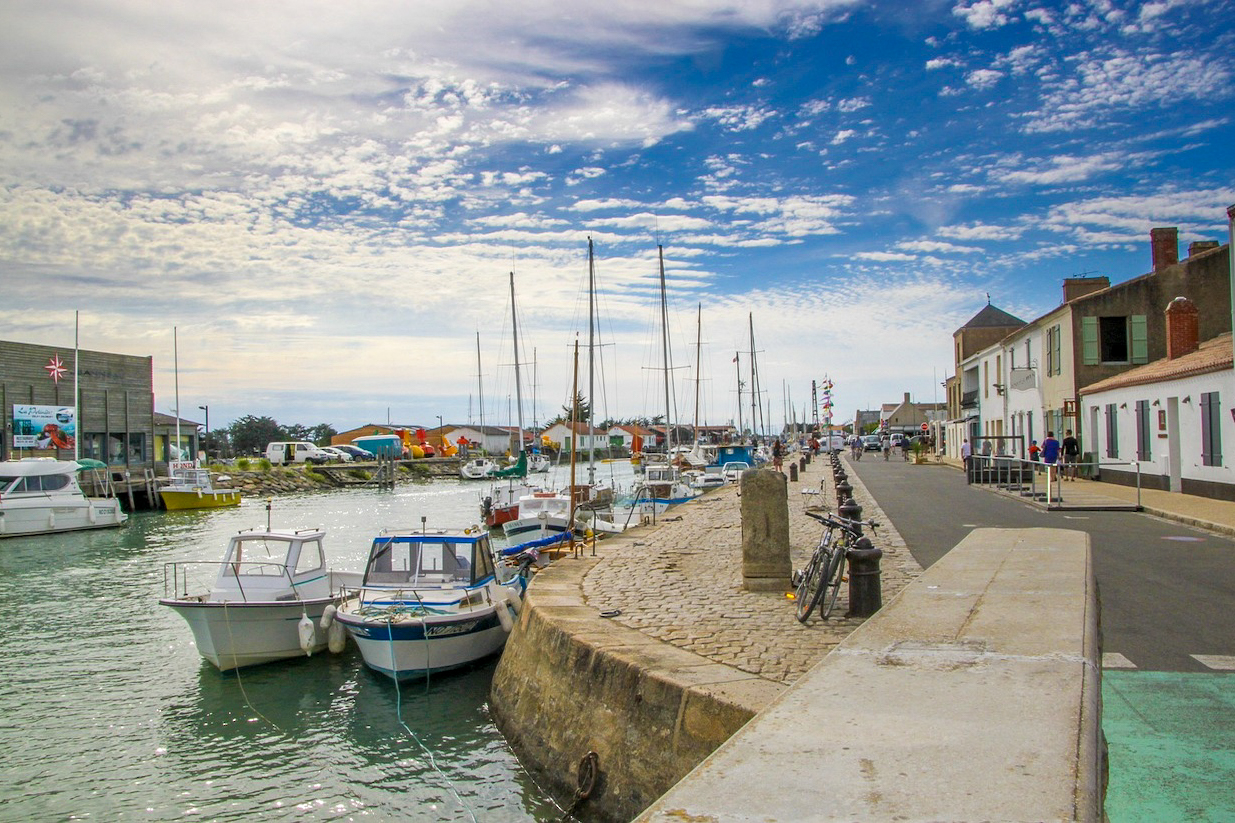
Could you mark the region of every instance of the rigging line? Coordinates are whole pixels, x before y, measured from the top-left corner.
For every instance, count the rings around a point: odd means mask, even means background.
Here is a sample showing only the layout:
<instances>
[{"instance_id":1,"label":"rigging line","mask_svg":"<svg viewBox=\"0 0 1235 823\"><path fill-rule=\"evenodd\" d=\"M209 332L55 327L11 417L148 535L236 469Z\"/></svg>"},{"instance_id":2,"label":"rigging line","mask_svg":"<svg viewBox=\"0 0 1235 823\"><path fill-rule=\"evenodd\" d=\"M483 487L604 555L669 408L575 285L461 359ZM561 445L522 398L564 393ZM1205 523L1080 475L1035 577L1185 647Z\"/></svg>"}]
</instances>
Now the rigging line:
<instances>
[{"instance_id":1,"label":"rigging line","mask_svg":"<svg viewBox=\"0 0 1235 823\"><path fill-rule=\"evenodd\" d=\"M392 678L395 684L396 696L396 718L401 726L425 753L431 767L439 776L449 792L463 809L468 813L473 823L478 823L477 819L473 810L464 800L455 788L453 783L437 764L434 754L406 723L402 716L401 688L399 683L393 634L393 620L388 617L387 622ZM426 670L425 689L427 693L429 686L429 680L428 659L426 655ZM428 638L426 633L424 637L427 650ZM424 627L424 617L421 621L422 630Z\"/></svg>"}]
</instances>

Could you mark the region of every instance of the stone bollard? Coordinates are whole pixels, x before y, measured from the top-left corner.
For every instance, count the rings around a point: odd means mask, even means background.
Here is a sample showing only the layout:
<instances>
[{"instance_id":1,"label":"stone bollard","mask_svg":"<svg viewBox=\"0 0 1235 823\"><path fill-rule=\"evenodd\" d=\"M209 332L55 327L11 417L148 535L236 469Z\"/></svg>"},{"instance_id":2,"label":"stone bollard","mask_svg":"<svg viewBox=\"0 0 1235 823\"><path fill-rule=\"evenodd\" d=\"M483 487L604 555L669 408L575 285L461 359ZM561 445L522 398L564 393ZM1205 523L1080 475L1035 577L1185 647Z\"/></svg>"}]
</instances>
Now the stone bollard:
<instances>
[{"instance_id":1,"label":"stone bollard","mask_svg":"<svg viewBox=\"0 0 1235 823\"><path fill-rule=\"evenodd\" d=\"M789 466L789 482L797 482L798 480L799 467L797 463L793 463L791 462Z\"/></svg>"},{"instance_id":2,"label":"stone bollard","mask_svg":"<svg viewBox=\"0 0 1235 823\"><path fill-rule=\"evenodd\" d=\"M799 469L804 472L809 461L809 455L808 455L801 458L799 462Z\"/></svg>"},{"instance_id":3,"label":"stone bollard","mask_svg":"<svg viewBox=\"0 0 1235 823\"><path fill-rule=\"evenodd\" d=\"M845 616L864 618L872 616L882 607L880 562L883 552L874 546L869 537L863 536L856 541L853 548L846 553L849 565L849 610Z\"/></svg>"},{"instance_id":4,"label":"stone bollard","mask_svg":"<svg viewBox=\"0 0 1235 823\"><path fill-rule=\"evenodd\" d=\"M783 473L751 469L742 473L740 484L743 589L750 591L784 591L788 589L792 570L790 558L787 480Z\"/></svg>"}]
</instances>

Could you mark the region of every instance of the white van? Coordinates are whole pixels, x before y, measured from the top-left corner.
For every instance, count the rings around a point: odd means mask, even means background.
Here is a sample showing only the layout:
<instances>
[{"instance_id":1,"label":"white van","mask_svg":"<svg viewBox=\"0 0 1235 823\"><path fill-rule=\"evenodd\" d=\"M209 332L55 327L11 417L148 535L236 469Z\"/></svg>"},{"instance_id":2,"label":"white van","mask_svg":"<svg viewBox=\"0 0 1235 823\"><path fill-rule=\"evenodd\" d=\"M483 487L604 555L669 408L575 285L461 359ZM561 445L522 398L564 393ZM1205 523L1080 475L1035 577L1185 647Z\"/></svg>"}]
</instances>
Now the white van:
<instances>
[{"instance_id":1,"label":"white van","mask_svg":"<svg viewBox=\"0 0 1235 823\"><path fill-rule=\"evenodd\" d=\"M272 464L277 465L295 463L310 463L319 464L328 462L330 458L329 454L310 442L304 441L291 441L287 442L271 442L266 446L265 456Z\"/></svg>"}]
</instances>

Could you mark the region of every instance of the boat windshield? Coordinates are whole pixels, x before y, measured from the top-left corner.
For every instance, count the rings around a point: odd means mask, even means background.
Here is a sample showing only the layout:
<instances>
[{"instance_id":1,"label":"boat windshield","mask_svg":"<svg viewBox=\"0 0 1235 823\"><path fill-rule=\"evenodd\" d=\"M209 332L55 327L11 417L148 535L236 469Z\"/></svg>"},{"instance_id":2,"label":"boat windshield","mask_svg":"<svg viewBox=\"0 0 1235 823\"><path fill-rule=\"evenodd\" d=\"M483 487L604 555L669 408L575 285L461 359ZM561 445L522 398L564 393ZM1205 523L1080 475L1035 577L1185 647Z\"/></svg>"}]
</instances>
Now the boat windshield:
<instances>
[{"instance_id":1,"label":"boat windshield","mask_svg":"<svg viewBox=\"0 0 1235 823\"><path fill-rule=\"evenodd\" d=\"M493 573L492 560L487 551L487 540L474 541L424 540L410 540L388 537L378 537L374 542L365 579L365 584L388 585L407 585L456 583L471 584Z\"/></svg>"},{"instance_id":2,"label":"boat windshield","mask_svg":"<svg viewBox=\"0 0 1235 823\"><path fill-rule=\"evenodd\" d=\"M224 575L270 576L287 577L287 557L291 542L287 540L267 537L255 537L235 540L230 549L224 563Z\"/></svg>"},{"instance_id":3,"label":"boat windshield","mask_svg":"<svg viewBox=\"0 0 1235 823\"><path fill-rule=\"evenodd\" d=\"M17 477L5 476L0 476L0 491L7 493L53 491L62 489L70 485L71 479L67 474L49 474L51 475Z\"/></svg>"}]
</instances>

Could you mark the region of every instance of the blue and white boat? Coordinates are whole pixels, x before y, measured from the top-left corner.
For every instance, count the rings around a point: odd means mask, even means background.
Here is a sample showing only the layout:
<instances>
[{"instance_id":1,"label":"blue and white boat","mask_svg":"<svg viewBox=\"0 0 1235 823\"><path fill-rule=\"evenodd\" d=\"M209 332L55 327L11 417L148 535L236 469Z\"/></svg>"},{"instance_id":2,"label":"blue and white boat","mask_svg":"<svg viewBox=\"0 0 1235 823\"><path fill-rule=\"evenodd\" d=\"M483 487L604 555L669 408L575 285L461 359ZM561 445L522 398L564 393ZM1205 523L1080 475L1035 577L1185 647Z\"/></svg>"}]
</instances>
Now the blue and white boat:
<instances>
[{"instance_id":1,"label":"blue and white boat","mask_svg":"<svg viewBox=\"0 0 1235 823\"><path fill-rule=\"evenodd\" d=\"M346 593L334 617L355 640L368 667L399 681L460 667L501 651L512 628L528 579L530 557L519 562L494 554L487 530L478 526L462 530L430 530L385 532L374 539L360 589Z\"/></svg>"}]
</instances>

